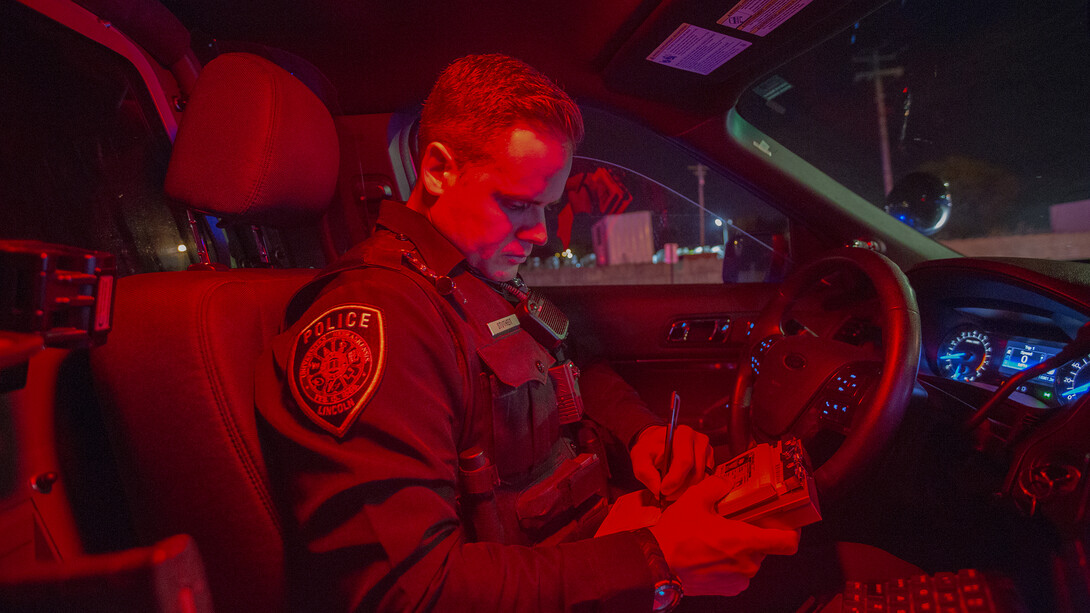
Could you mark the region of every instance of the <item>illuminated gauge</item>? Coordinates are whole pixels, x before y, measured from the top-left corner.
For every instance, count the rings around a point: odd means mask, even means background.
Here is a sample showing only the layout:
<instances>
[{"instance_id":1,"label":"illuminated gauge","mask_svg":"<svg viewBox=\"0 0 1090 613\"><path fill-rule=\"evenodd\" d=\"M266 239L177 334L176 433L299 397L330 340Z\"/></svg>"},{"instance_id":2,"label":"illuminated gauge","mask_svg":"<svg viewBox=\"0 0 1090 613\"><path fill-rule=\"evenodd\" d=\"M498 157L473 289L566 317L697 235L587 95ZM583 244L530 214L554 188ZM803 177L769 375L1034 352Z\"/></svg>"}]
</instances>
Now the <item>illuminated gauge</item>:
<instances>
[{"instance_id":1,"label":"illuminated gauge","mask_svg":"<svg viewBox=\"0 0 1090 613\"><path fill-rule=\"evenodd\" d=\"M990 362L992 350L989 338L985 332L975 329L964 329L948 337L941 346L937 358L940 371L942 375L954 380L975 381L984 371Z\"/></svg>"},{"instance_id":2,"label":"illuminated gauge","mask_svg":"<svg viewBox=\"0 0 1090 613\"><path fill-rule=\"evenodd\" d=\"M1064 366L1058 371L1056 381L1056 392L1065 403L1069 403L1087 392L1090 388L1090 356L1085 356Z\"/></svg>"}]
</instances>

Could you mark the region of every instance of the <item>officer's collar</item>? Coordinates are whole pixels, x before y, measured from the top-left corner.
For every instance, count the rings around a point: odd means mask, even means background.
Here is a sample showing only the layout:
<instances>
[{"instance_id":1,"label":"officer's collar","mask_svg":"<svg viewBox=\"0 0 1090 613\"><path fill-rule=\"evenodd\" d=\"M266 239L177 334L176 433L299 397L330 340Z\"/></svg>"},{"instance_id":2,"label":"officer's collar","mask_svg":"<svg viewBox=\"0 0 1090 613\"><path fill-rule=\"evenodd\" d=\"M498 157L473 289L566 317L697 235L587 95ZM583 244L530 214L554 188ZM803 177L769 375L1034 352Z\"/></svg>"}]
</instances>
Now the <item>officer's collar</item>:
<instances>
[{"instance_id":1,"label":"officer's collar","mask_svg":"<svg viewBox=\"0 0 1090 613\"><path fill-rule=\"evenodd\" d=\"M499 282L489 279L478 271L467 266L467 270L472 276L476 277L486 285L512 303L516 303L525 300L530 290L520 275L516 274L514 278L507 281Z\"/></svg>"},{"instance_id":2,"label":"officer's collar","mask_svg":"<svg viewBox=\"0 0 1090 613\"><path fill-rule=\"evenodd\" d=\"M377 224L395 234L404 236L416 249L428 267L440 275L449 275L460 264L464 262L464 255L447 239L421 214L408 208L405 204L393 201L383 201L381 205Z\"/></svg>"}]
</instances>

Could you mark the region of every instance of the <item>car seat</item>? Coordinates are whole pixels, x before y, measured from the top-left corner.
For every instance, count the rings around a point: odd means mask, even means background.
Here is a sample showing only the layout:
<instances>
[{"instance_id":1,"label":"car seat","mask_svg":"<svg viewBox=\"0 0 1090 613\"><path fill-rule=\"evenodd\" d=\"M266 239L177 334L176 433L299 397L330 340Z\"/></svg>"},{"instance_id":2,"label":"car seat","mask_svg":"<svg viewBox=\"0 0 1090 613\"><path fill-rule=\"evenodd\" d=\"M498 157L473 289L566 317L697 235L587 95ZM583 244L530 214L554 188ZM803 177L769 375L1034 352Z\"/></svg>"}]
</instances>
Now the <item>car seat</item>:
<instances>
[{"instance_id":1,"label":"car seat","mask_svg":"<svg viewBox=\"0 0 1090 613\"><path fill-rule=\"evenodd\" d=\"M312 269L257 269L213 270L198 266L196 270L140 274L119 279L116 289L113 327L107 343L91 353L97 392L116 452L135 528L142 545L179 533L192 535L203 558L216 611L275 611L285 609L283 528L270 489L257 432L253 403L254 363L268 341L279 329L286 301L317 272ZM279 227L313 222L322 216L334 196L339 158L337 134L330 112L310 90L284 70L257 55L233 53L218 56L201 71L180 125L166 178L165 193L184 207L234 223Z\"/></svg>"}]
</instances>

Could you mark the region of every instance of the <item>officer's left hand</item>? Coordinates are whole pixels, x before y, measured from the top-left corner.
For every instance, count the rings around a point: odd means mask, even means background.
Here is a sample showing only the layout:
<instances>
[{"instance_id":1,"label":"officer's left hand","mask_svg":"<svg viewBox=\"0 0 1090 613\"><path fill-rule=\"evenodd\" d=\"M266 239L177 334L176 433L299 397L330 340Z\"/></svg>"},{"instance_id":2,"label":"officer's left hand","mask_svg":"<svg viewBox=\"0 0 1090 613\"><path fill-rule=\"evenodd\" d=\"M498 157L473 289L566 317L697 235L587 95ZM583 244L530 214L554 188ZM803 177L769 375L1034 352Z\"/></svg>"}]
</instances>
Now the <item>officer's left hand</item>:
<instances>
[{"instance_id":1,"label":"officer's left hand","mask_svg":"<svg viewBox=\"0 0 1090 613\"><path fill-rule=\"evenodd\" d=\"M686 489L702 480L706 474L705 470L714 466L713 452L707 436L698 432L687 426L679 426L675 433L673 444L673 456L668 472L664 477L659 474L665 458L665 440L667 428L663 426L650 426L641 432L630 452L634 476L656 497L661 493L667 500L676 500Z\"/></svg>"}]
</instances>

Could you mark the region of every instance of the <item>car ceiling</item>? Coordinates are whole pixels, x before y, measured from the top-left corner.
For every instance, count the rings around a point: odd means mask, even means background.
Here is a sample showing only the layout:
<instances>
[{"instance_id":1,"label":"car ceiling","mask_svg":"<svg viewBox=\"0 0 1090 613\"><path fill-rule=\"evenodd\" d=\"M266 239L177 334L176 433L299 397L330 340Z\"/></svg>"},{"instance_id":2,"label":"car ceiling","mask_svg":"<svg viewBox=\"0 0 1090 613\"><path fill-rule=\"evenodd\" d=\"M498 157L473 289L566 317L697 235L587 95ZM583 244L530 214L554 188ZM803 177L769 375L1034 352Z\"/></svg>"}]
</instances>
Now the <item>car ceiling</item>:
<instances>
[{"instance_id":1,"label":"car ceiling","mask_svg":"<svg viewBox=\"0 0 1090 613\"><path fill-rule=\"evenodd\" d=\"M500 52L519 57L545 72L581 101L594 100L618 108L667 134L679 134L730 107L743 89L766 72L861 18L885 0L815 0L766 37L738 35L754 44L708 76L659 65L644 59L683 22L733 34L715 22L737 2L618 0L446 0L307 0L166 0L162 3L191 31L197 50L215 40L220 48L230 48L230 42L258 44L296 54L314 65L332 82L341 111L348 115L387 112L411 107L422 100L438 72L453 59L469 53Z\"/></svg>"}]
</instances>

